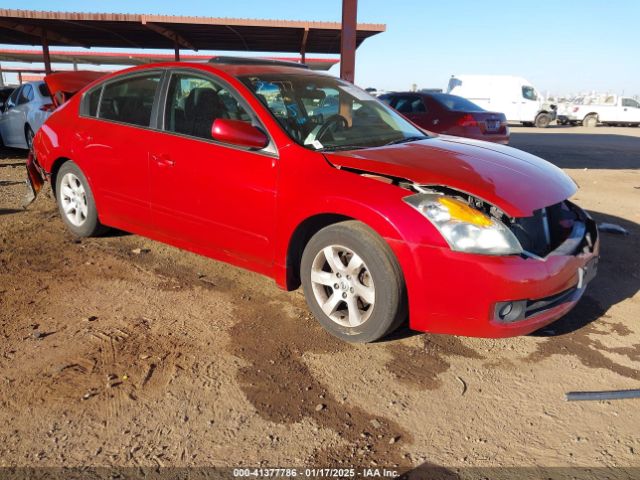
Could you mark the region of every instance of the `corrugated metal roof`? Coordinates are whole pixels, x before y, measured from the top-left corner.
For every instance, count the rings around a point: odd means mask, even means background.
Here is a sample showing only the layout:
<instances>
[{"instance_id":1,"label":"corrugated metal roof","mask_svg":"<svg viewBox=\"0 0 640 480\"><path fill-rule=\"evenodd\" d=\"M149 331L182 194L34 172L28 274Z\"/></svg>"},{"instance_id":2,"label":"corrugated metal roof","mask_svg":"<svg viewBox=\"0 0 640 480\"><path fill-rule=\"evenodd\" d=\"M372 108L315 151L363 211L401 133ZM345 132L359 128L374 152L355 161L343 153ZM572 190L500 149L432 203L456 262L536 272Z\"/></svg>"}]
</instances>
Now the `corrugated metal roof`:
<instances>
[{"instance_id":1,"label":"corrugated metal roof","mask_svg":"<svg viewBox=\"0 0 640 480\"><path fill-rule=\"evenodd\" d=\"M47 38L50 45L72 45L89 47L138 48L173 48L176 41L184 48L211 50L280 52L300 52L305 34L307 30L305 49L306 53L339 53L341 23L294 20L276 20L134 14L65 12L0 9L0 43L20 45L40 45L42 31L47 31ZM365 39L387 29L384 24L358 24L356 42L359 46Z\"/></svg>"}]
</instances>

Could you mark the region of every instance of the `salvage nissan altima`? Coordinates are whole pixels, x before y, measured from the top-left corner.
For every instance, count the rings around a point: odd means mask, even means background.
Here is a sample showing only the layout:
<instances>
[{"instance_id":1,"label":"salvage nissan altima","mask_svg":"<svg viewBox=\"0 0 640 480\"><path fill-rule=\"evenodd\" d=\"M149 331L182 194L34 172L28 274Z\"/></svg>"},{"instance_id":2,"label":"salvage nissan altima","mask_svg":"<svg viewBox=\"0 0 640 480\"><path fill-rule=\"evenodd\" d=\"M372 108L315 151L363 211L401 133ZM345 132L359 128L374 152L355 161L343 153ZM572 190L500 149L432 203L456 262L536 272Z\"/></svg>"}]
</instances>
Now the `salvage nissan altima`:
<instances>
[{"instance_id":1,"label":"salvage nissan altima","mask_svg":"<svg viewBox=\"0 0 640 480\"><path fill-rule=\"evenodd\" d=\"M485 142L432 134L419 128L359 88L335 78L292 65L220 57L207 64L169 63L132 68L93 81L75 93L70 88L61 95L65 100L37 133L27 170L32 193L37 193L44 180L50 180L63 223L76 236L99 235L112 226L268 275L288 291L302 286L311 312L330 333L349 342L372 342L406 323L414 330L470 336L501 337L527 334L554 321L572 309L596 273L599 250L598 232L590 215L569 200L578 188L566 174L546 161L516 149ZM49 82L54 96L64 89L63 82Z\"/></svg>"}]
</instances>

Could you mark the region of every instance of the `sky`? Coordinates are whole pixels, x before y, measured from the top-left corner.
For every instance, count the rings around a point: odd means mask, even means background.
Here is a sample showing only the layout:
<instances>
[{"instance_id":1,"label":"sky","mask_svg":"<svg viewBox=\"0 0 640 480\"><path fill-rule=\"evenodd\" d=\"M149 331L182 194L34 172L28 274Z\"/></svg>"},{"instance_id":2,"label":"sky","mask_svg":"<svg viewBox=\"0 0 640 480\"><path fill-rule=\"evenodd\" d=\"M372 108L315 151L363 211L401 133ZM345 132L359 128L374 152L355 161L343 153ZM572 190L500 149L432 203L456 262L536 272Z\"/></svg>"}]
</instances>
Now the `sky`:
<instances>
[{"instance_id":1,"label":"sky","mask_svg":"<svg viewBox=\"0 0 640 480\"><path fill-rule=\"evenodd\" d=\"M419 88L445 88L451 74L505 74L526 77L539 91L562 95L594 90L629 95L640 95L640 55L638 33L640 26L640 0L505 0L409 1L359 0L358 22L386 23L387 31L366 40L356 52L356 85L387 90L409 89L414 83ZM237 0L233 1L123 0L46 0L0 1L0 8L183 15L325 21L341 21L341 0ZM338 75L339 69L334 66L330 72Z\"/></svg>"}]
</instances>

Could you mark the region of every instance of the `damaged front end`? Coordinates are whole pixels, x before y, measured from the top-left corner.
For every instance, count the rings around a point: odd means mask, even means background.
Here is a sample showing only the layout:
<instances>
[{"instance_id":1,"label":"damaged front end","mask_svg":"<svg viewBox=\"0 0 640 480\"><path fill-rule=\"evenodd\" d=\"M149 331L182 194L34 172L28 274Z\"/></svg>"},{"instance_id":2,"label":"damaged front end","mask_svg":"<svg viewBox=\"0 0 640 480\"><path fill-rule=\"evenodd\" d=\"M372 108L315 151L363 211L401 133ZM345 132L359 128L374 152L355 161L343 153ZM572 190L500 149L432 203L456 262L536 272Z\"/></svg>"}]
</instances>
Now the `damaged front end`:
<instances>
[{"instance_id":1,"label":"damaged front end","mask_svg":"<svg viewBox=\"0 0 640 480\"><path fill-rule=\"evenodd\" d=\"M38 162L33 152L30 152L26 164L27 176L26 183L27 191L23 203L23 208L27 208L30 204L34 202L37 196L44 184L46 178L46 174Z\"/></svg>"}]
</instances>

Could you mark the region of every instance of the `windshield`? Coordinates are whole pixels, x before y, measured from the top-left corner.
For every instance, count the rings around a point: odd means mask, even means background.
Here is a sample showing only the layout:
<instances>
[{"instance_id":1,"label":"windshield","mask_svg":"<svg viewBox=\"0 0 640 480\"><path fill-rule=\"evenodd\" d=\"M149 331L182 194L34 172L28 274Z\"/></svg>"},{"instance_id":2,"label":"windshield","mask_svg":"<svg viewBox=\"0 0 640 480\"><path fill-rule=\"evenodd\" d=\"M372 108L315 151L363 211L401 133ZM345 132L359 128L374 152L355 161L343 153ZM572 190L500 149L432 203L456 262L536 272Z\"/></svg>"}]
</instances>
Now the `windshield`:
<instances>
[{"instance_id":1,"label":"windshield","mask_svg":"<svg viewBox=\"0 0 640 480\"><path fill-rule=\"evenodd\" d=\"M307 148L314 150L341 150L380 146L388 144L430 138L425 133L418 129L393 110L359 88L332 77L314 75L274 74L248 76L240 78L267 107L293 140Z\"/></svg>"},{"instance_id":2,"label":"windshield","mask_svg":"<svg viewBox=\"0 0 640 480\"><path fill-rule=\"evenodd\" d=\"M484 109L472 102L462 97L455 95L439 93L430 95L439 103L449 110L456 111L476 112L480 112L484 111Z\"/></svg>"}]
</instances>

